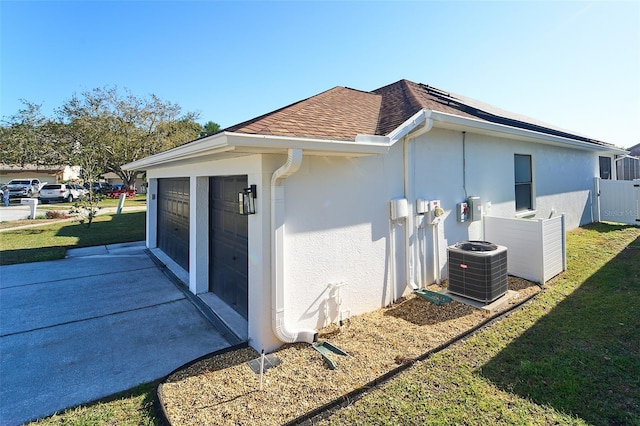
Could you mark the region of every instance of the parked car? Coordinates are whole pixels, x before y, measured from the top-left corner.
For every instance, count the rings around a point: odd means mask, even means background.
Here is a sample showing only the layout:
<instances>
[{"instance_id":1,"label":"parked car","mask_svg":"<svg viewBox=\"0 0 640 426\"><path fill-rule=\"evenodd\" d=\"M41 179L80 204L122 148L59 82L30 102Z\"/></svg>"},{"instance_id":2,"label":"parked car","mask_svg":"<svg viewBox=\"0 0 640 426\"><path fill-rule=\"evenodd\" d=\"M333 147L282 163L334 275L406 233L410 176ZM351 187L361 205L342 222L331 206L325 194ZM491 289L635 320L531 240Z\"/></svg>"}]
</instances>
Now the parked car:
<instances>
[{"instance_id":1,"label":"parked car","mask_svg":"<svg viewBox=\"0 0 640 426\"><path fill-rule=\"evenodd\" d=\"M89 190L78 184L72 183L70 184L68 184L72 189L73 190L77 191L80 195L87 195L89 194Z\"/></svg>"},{"instance_id":2,"label":"parked car","mask_svg":"<svg viewBox=\"0 0 640 426\"><path fill-rule=\"evenodd\" d=\"M36 178L28 178L26 179L14 179L9 182L8 186L10 193L10 198L27 197L32 197L37 195L39 190L46 184L41 182Z\"/></svg>"},{"instance_id":3,"label":"parked car","mask_svg":"<svg viewBox=\"0 0 640 426\"><path fill-rule=\"evenodd\" d=\"M111 185L109 183L105 182L93 182L91 185L92 191L95 193L105 194L105 195L109 193L111 189ZM90 189L89 183L85 183L84 188L88 190Z\"/></svg>"},{"instance_id":4,"label":"parked car","mask_svg":"<svg viewBox=\"0 0 640 426\"><path fill-rule=\"evenodd\" d=\"M120 192L124 191L124 184L111 184L110 192Z\"/></svg>"},{"instance_id":5,"label":"parked car","mask_svg":"<svg viewBox=\"0 0 640 426\"><path fill-rule=\"evenodd\" d=\"M41 188L38 198L42 204L46 204L52 201L61 201L72 202L77 199L86 194L85 189L76 184L48 184Z\"/></svg>"},{"instance_id":6,"label":"parked car","mask_svg":"<svg viewBox=\"0 0 640 426\"><path fill-rule=\"evenodd\" d=\"M136 195L136 191L133 187L127 191L125 188L124 184L112 184L111 187L110 191L108 195L109 198L119 198L121 194L125 193L128 198L134 197Z\"/></svg>"}]
</instances>

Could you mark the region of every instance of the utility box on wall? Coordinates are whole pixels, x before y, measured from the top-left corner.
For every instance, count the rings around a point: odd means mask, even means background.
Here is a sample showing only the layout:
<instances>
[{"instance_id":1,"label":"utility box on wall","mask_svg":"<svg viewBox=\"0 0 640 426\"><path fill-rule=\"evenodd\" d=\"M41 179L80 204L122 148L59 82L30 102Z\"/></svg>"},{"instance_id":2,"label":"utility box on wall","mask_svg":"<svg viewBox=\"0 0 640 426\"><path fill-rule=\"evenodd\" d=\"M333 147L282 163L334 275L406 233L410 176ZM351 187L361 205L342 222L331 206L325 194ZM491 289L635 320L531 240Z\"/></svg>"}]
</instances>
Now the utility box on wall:
<instances>
[{"instance_id":1,"label":"utility box on wall","mask_svg":"<svg viewBox=\"0 0 640 426\"><path fill-rule=\"evenodd\" d=\"M470 196L467 201L468 203L468 216L470 221L480 221L482 218L482 208L481 201L480 197L476 196Z\"/></svg>"},{"instance_id":2,"label":"utility box on wall","mask_svg":"<svg viewBox=\"0 0 640 426\"><path fill-rule=\"evenodd\" d=\"M463 202L456 204L456 216L457 222L466 222L468 219L468 203L464 202Z\"/></svg>"}]
</instances>

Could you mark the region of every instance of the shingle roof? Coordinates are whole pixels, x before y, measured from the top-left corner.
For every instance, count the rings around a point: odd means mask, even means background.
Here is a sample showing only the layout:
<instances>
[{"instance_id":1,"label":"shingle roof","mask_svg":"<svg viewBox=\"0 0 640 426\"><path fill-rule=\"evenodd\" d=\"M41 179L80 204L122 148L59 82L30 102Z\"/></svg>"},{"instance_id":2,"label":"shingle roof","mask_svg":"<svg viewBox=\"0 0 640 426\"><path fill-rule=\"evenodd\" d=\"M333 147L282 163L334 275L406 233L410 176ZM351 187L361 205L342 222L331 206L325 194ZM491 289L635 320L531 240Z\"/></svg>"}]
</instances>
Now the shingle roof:
<instances>
[{"instance_id":1,"label":"shingle roof","mask_svg":"<svg viewBox=\"0 0 640 426\"><path fill-rule=\"evenodd\" d=\"M373 93L360 91L343 87L337 87L264 115L228 128L224 131L254 134L318 138L340 140L355 140L356 134L375 134L382 97Z\"/></svg>"},{"instance_id":2,"label":"shingle roof","mask_svg":"<svg viewBox=\"0 0 640 426\"><path fill-rule=\"evenodd\" d=\"M423 108L439 112L501 124L602 145L611 145L540 122L536 120L503 110L473 99L447 92L427 85L406 80L400 80L370 92L341 87L337 87L256 118L225 129L224 131L253 134L303 137L342 140L354 140L357 134L385 136Z\"/></svg>"}]
</instances>

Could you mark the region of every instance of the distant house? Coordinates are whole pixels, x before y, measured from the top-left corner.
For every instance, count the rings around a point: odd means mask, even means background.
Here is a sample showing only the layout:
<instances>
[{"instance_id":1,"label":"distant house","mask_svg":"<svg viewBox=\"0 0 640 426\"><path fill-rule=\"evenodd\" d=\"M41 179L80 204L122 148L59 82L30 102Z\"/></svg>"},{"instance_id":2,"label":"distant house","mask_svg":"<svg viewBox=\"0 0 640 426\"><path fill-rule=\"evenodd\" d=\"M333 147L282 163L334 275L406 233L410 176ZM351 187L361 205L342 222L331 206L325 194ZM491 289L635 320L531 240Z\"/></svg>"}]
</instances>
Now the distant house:
<instances>
[{"instance_id":1,"label":"distant house","mask_svg":"<svg viewBox=\"0 0 640 426\"><path fill-rule=\"evenodd\" d=\"M146 193L146 183L143 176L143 173L138 173L136 177L135 186L136 193L141 194ZM123 184L123 181L116 173L110 172L102 174L102 177L106 182L112 185L117 184Z\"/></svg>"},{"instance_id":2,"label":"distant house","mask_svg":"<svg viewBox=\"0 0 640 426\"><path fill-rule=\"evenodd\" d=\"M457 222L456 205L472 196L481 197L482 215L509 217L548 217L555 212L564 212L569 230L592 221L594 177L615 172L611 165L625 150L423 84L402 80L372 91L337 87L190 143L125 165L126 169L148 172L147 244L180 278L255 348L273 350L283 342L312 341L317 330L344 315L355 315L383 307L415 287L430 284L439 276L446 277L446 246L462 240L483 240L483 220ZM443 213L439 227L428 226L429 216L419 215L417 208L434 210L434 200L439 201ZM256 214L244 214L252 201Z\"/></svg>"},{"instance_id":3,"label":"distant house","mask_svg":"<svg viewBox=\"0 0 640 426\"><path fill-rule=\"evenodd\" d=\"M4 164L0 164L0 182L6 183L13 179L38 178L41 182L56 183L63 181L78 179L80 171L79 167L75 167L59 165L42 165L28 164L21 166L10 165Z\"/></svg>"}]
</instances>

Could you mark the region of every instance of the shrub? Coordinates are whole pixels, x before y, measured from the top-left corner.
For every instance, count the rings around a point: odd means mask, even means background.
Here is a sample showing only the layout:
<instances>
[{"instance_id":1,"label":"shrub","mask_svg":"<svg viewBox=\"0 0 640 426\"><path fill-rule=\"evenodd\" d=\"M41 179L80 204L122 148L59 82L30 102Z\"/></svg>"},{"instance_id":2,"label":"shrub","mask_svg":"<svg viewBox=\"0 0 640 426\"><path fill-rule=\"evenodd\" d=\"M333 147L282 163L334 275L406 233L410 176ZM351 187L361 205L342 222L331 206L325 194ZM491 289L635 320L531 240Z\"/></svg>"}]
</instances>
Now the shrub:
<instances>
[{"instance_id":1,"label":"shrub","mask_svg":"<svg viewBox=\"0 0 640 426\"><path fill-rule=\"evenodd\" d=\"M64 211L59 211L53 210L55 211L47 211L45 214L45 218L48 219L66 219L71 217Z\"/></svg>"}]
</instances>

